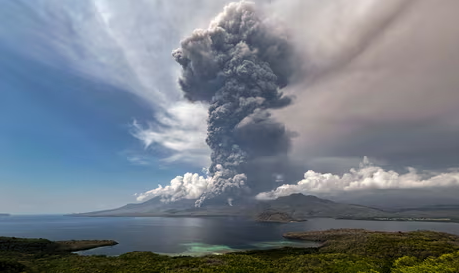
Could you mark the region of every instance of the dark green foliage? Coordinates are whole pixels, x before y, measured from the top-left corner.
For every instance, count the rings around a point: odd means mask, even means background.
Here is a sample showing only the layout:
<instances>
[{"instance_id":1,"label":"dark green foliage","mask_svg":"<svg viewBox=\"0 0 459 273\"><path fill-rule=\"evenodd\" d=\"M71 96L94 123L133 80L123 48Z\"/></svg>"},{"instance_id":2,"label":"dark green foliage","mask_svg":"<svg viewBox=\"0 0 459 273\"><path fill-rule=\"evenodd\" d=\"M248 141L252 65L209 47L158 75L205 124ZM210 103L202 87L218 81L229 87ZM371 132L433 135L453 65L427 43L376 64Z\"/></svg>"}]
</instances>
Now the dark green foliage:
<instances>
[{"instance_id":1,"label":"dark green foliage","mask_svg":"<svg viewBox=\"0 0 459 273\"><path fill-rule=\"evenodd\" d=\"M451 252L457 249L459 241L457 236L443 233L428 231L406 232L408 233L397 232L365 232L352 234L335 238L328 240L320 250L323 253L345 253L368 256L390 260L402 257L406 255L413 256L424 259L430 256L438 256L445 253Z\"/></svg>"},{"instance_id":2,"label":"dark green foliage","mask_svg":"<svg viewBox=\"0 0 459 273\"><path fill-rule=\"evenodd\" d=\"M128 272L218 272L250 273L285 272L292 273L301 272L348 273L367 272L374 273L455 272L459 272L459 240L457 236L442 233L423 231L404 233L372 232L361 230L334 230L322 232L300 234L325 243L319 248L302 249L298 248L287 248L259 251L251 251L201 257L172 257L146 252L133 252L124 254L117 257L95 256L81 256L74 254L60 252L43 254L8 251L0 251L0 256L4 264L0 261L0 266L9 266L10 271L0 270L0 272Z\"/></svg>"},{"instance_id":3,"label":"dark green foliage","mask_svg":"<svg viewBox=\"0 0 459 273\"><path fill-rule=\"evenodd\" d=\"M44 239L27 239L11 237L0 237L0 251L10 251L27 253L46 252L54 252L58 249L59 245L57 243Z\"/></svg>"},{"instance_id":4,"label":"dark green foliage","mask_svg":"<svg viewBox=\"0 0 459 273\"><path fill-rule=\"evenodd\" d=\"M14 261L0 260L0 272L7 273L13 273L20 272L24 272L26 268L23 264Z\"/></svg>"},{"instance_id":5,"label":"dark green foliage","mask_svg":"<svg viewBox=\"0 0 459 273\"><path fill-rule=\"evenodd\" d=\"M288 247L284 247L282 248L266 250L254 250L242 252L238 252L232 253L230 254L233 255L247 255L263 259L279 259L287 256L298 255L313 254L318 253L319 249L317 248L302 248Z\"/></svg>"}]
</instances>

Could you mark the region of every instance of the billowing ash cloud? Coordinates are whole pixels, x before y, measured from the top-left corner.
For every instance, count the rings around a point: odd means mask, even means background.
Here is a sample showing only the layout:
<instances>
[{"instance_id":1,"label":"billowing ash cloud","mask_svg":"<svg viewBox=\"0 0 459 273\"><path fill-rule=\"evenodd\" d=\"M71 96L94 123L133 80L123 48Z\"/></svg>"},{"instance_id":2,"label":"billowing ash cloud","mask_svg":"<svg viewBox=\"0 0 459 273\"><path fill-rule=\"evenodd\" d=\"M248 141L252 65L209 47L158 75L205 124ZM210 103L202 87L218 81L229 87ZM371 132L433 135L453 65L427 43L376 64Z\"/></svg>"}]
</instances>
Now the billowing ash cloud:
<instances>
[{"instance_id":1,"label":"billowing ash cloud","mask_svg":"<svg viewBox=\"0 0 459 273\"><path fill-rule=\"evenodd\" d=\"M290 146L290 135L283 125L273 120L268 110L289 105L292 100L284 95L278 90L286 86L293 71L292 60L292 48L288 42L285 33L258 16L251 2L230 3L215 19L207 30L197 29L192 35L181 42L181 47L173 52L173 57L183 68L179 83L186 98L192 101L202 101L210 103L208 115L208 133L206 141L212 151L209 172L212 187L200 197L196 204L199 205L205 200L224 193L230 197L249 190L251 185L256 180L250 180L250 169L247 173L247 164L259 157L273 156L286 154Z\"/></svg>"},{"instance_id":2,"label":"billowing ash cloud","mask_svg":"<svg viewBox=\"0 0 459 273\"><path fill-rule=\"evenodd\" d=\"M272 191L260 193L255 197L260 200L271 200L283 196L287 196L294 193L313 194L327 194L343 192L379 189L404 189L444 187L459 186L459 170L454 170L447 173L427 172L419 173L415 168L407 168L408 172L404 174L401 174L391 170L387 171L380 167L374 165L365 157L363 161L358 169L353 169L341 176L328 173L322 174L310 170L304 174L304 179L293 185L283 185Z\"/></svg>"}]
</instances>

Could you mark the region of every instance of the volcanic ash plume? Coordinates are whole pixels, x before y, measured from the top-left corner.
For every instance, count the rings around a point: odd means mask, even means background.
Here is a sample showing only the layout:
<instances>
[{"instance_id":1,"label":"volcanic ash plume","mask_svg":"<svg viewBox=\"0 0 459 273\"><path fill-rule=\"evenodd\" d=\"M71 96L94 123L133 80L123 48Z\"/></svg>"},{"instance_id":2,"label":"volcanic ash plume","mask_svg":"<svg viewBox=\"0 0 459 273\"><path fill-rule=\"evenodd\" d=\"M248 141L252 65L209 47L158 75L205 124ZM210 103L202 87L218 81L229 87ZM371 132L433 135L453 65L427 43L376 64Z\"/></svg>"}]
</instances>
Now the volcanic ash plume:
<instances>
[{"instance_id":1,"label":"volcanic ash plume","mask_svg":"<svg viewBox=\"0 0 459 273\"><path fill-rule=\"evenodd\" d=\"M290 137L283 125L273 120L270 116L269 109L284 107L292 101L278 90L286 86L293 71L292 60L292 48L288 42L285 34L278 27L257 16L253 3L241 2L229 4L212 22L207 30L198 29L181 42L181 47L173 52L173 57L183 68L179 83L186 97L191 101L203 101L209 103L207 143L212 151L209 171L212 187L195 203L199 206L204 200L223 194L228 198L249 190L251 184L250 171L245 171L247 163L261 156L275 156L287 153L290 145Z\"/></svg>"}]
</instances>

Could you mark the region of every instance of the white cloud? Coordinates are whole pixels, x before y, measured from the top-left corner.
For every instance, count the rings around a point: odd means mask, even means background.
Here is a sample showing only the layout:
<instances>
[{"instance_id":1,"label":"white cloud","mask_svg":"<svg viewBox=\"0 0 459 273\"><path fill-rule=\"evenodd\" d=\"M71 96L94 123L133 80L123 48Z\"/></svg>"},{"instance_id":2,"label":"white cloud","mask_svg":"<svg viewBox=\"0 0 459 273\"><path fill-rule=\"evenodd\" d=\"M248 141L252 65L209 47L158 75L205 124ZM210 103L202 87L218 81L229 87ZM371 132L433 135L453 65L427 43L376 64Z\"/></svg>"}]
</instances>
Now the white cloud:
<instances>
[{"instance_id":1,"label":"white cloud","mask_svg":"<svg viewBox=\"0 0 459 273\"><path fill-rule=\"evenodd\" d=\"M379 189L399 189L422 188L431 188L459 186L459 172L456 171L447 173L427 172L419 173L415 168L407 168L408 172L403 174L398 173L392 170L387 171L380 167L372 165L365 156L363 161L358 169L353 169L341 176L328 173L318 173L311 170L307 171L304 175L304 179L293 185L283 185L272 191L258 194L256 198L262 200L268 200L275 199L282 196L287 196L294 193L313 194L321 195L326 194L337 194L340 192L346 192Z\"/></svg>"},{"instance_id":2,"label":"white cloud","mask_svg":"<svg viewBox=\"0 0 459 273\"><path fill-rule=\"evenodd\" d=\"M137 201L145 201L152 198L160 196L163 202L174 202L183 199L198 199L203 193L208 191L212 186L212 179L201 176L198 174L187 173L183 176L178 176L170 181L170 185L163 187L160 184L158 188L137 195Z\"/></svg>"},{"instance_id":3,"label":"white cloud","mask_svg":"<svg viewBox=\"0 0 459 273\"><path fill-rule=\"evenodd\" d=\"M133 122L133 135L142 141L147 148L153 145L159 145L169 150L172 154L168 157L163 159L164 162L177 162L175 161L185 162L202 167L209 165L209 160L210 150L205 142L207 129L206 119L207 117L207 108L204 104L198 103L193 103L181 102L174 105L165 112L159 112L156 116L157 125L150 124L147 128L143 128L137 121Z\"/></svg>"},{"instance_id":4,"label":"white cloud","mask_svg":"<svg viewBox=\"0 0 459 273\"><path fill-rule=\"evenodd\" d=\"M215 166L218 170L211 178L208 174L208 169L204 168L202 171L206 173L206 177L197 174L187 173L183 176L178 176L169 182L171 183L163 188L161 185L154 189L140 194L136 194L137 198L137 201L145 201L152 198L160 196L162 202L174 202L183 199L189 199L196 200L195 205L200 207L204 200L206 195L218 195L230 188L247 189L245 183L247 177L243 174L237 174L231 179L227 179L228 181L223 185L218 183L218 182L224 174L224 168L220 165ZM228 198L228 204L232 207L232 199Z\"/></svg>"},{"instance_id":5,"label":"white cloud","mask_svg":"<svg viewBox=\"0 0 459 273\"><path fill-rule=\"evenodd\" d=\"M134 165L147 166L149 166L153 164L153 161L149 158L144 156L138 155L131 155L133 156L128 156L127 159L130 162Z\"/></svg>"}]
</instances>

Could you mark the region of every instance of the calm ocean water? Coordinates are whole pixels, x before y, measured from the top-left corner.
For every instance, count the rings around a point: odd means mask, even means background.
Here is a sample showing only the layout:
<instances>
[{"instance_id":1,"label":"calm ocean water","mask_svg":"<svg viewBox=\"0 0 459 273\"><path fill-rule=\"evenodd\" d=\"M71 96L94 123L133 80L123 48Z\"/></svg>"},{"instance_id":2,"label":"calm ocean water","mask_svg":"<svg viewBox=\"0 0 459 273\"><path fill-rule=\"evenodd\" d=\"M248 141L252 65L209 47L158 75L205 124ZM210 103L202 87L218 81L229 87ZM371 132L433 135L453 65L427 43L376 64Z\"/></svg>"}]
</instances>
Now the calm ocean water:
<instances>
[{"instance_id":1,"label":"calm ocean water","mask_svg":"<svg viewBox=\"0 0 459 273\"><path fill-rule=\"evenodd\" d=\"M313 243L292 242L282 238L283 233L293 231L323 230L333 228L363 228L372 230L393 231L431 230L459 234L459 223L399 222L364 221L350 220L320 219L311 219L307 222L283 224L271 223L260 223L238 218L175 218L121 217L105 218L75 217L52 215L19 216L0 217L0 236L8 236L34 238L44 238L52 240L105 239L116 240L120 245L89 250L81 253L91 255L95 254L116 255L132 251L150 251L158 253L186 255L198 255L212 253L219 253L247 249L263 249L284 246L311 246Z\"/></svg>"}]
</instances>

